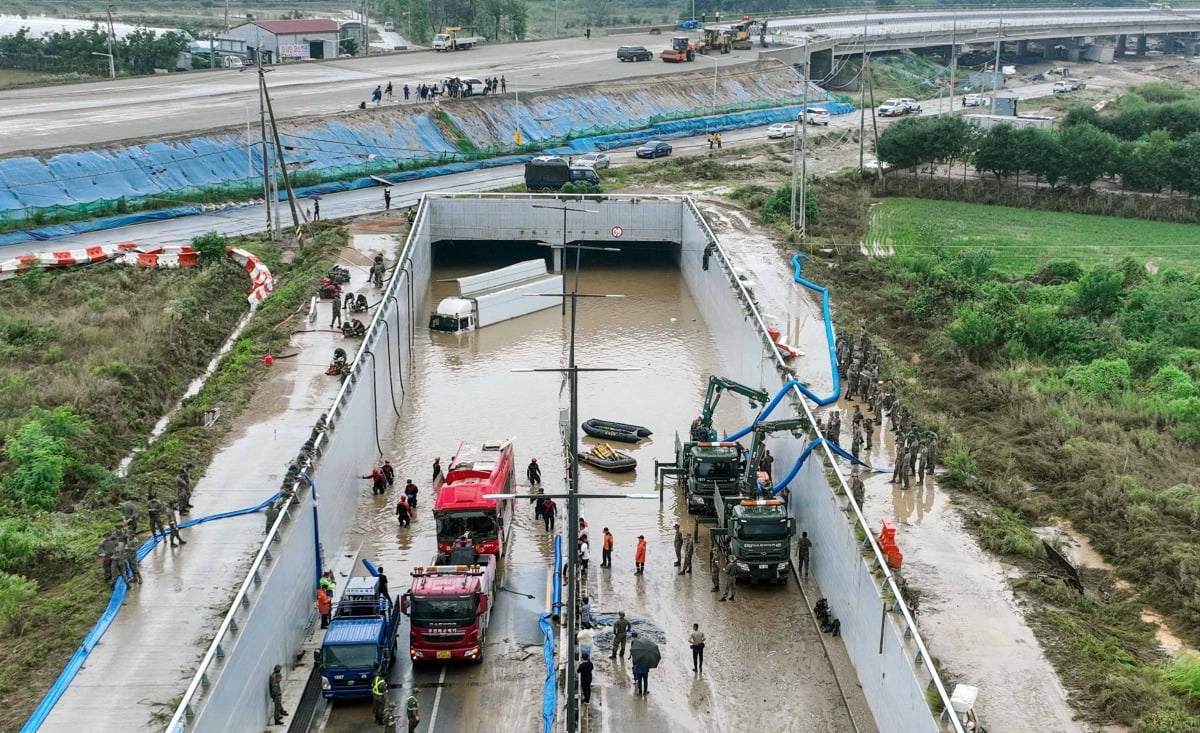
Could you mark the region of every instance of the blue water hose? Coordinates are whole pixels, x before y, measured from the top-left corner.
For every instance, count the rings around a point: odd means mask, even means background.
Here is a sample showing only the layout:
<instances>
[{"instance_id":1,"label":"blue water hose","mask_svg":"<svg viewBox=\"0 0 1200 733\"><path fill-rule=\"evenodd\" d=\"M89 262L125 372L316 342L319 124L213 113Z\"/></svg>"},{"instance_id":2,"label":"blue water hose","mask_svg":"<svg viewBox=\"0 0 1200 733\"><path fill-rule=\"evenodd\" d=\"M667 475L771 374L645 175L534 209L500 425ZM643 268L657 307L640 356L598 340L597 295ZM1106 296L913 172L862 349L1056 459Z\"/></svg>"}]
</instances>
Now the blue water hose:
<instances>
[{"instance_id":1,"label":"blue water hose","mask_svg":"<svg viewBox=\"0 0 1200 733\"><path fill-rule=\"evenodd\" d=\"M552 615L561 613L562 601L562 535L556 535L553 542L554 556L552 571L553 577L551 596L551 611L540 615L539 626L543 634L543 654L546 666L546 674L544 682L542 715L544 733L552 733L557 709L557 677L555 665L555 649L554 628L551 622Z\"/></svg>"},{"instance_id":2,"label":"blue water hose","mask_svg":"<svg viewBox=\"0 0 1200 733\"><path fill-rule=\"evenodd\" d=\"M19 733L36 733L59 701L90 654L116 618L126 596L128 588L124 578L118 578L106 609L67 663L59 676L22 727ZM257 512L262 510L278 497L277 493L257 506L219 513L185 521L179 525L181 529L220 519ZM136 561L140 563L161 540L157 535L142 544L135 553Z\"/></svg>"},{"instance_id":3,"label":"blue water hose","mask_svg":"<svg viewBox=\"0 0 1200 733\"><path fill-rule=\"evenodd\" d=\"M847 459L854 464L864 466L873 472L882 473L890 472L891 468L873 467L849 453L835 443L824 438L817 438L810 442L798 458L793 466L783 479L778 482L772 489L772 495L777 495L782 489L786 487L795 476L816 447L823 443L828 445L835 453Z\"/></svg>"},{"instance_id":4,"label":"blue water hose","mask_svg":"<svg viewBox=\"0 0 1200 733\"><path fill-rule=\"evenodd\" d=\"M767 417L792 388L796 388L818 406L824 406L835 403L840 397L840 377L837 366L836 342L830 309L830 297L828 289L802 277L802 259L808 259L806 255L799 253L792 258L795 282L820 294L822 299L822 309L831 371L832 393L824 397L816 395L798 380L789 380L763 409L749 426L724 438L725 441L735 441L749 433L753 427Z\"/></svg>"}]
</instances>

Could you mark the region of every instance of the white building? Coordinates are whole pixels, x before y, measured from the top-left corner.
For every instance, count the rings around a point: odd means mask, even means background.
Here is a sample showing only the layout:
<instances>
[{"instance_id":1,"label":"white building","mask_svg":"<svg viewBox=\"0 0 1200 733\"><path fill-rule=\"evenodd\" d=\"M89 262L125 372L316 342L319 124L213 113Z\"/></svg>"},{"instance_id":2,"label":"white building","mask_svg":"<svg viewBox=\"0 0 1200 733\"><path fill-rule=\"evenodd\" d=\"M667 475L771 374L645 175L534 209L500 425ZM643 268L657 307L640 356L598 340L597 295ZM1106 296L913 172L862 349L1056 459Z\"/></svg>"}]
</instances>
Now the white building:
<instances>
[{"instance_id":1,"label":"white building","mask_svg":"<svg viewBox=\"0 0 1200 733\"><path fill-rule=\"evenodd\" d=\"M338 54L339 25L336 21L328 19L254 21L238 26L223 34L224 38L239 39L244 41L248 50L268 54L271 61L282 61L290 59L313 59L336 58Z\"/></svg>"}]
</instances>

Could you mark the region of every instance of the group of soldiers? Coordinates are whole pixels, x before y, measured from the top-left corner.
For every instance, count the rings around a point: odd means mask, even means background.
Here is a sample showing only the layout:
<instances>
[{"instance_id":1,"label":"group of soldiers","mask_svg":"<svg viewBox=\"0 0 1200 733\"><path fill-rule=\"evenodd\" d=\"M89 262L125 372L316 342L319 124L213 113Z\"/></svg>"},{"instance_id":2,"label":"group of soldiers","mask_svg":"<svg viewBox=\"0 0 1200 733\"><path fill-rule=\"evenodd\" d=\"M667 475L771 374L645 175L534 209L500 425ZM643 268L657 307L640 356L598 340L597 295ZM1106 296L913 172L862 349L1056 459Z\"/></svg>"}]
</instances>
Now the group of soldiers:
<instances>
[{"instance_id":1,"label":"group of soldiers","mask_svg":"<svg viewBox=\"0 0 1200 733\"><path fill-rule=\"evenodd\" d=\"M932 474L939 454L940 438L938 434L917 424L908 408L899 401L894 380L879 378L880 352L865 330L861 329L857 338L840 333L835 344L838 368L846 386L845 398L865 400L869 414L856 404L851 420L851 453L857 460L863 450L872 450L876 425L882 428L886 414L895 441L896 457L891 483L900 484L903 489L911 488L911 477L916 476L918 482L924 482L926 472ZM840 445L841 431L841 410L832 410L821 432L829 439ZM862 480L855 467L850 480L851 491L861 507L864 491Z\"/></svg>"},{"instance_id":2,"label":"group of soldiers","mask_svg":"<svg viewBox=\"0 0 1200 733\"><path fill-rule=\"evenodd\" d=\"M123 578L128 583L143 583L137 562L138 505L133 500L126 500L119 506L122 517L104 537L99 545L98 554L102 563L106 582L112 586L118 578ZM152 538L160 538L174 547L188 544L181 538L179 523L181 514L187 514L192 505L190 501L192 492L190 471L194 466L190 462L181 467L175 481L175 497L164 504L152 490L145 507Z\"/></svg>"}]
</instances>

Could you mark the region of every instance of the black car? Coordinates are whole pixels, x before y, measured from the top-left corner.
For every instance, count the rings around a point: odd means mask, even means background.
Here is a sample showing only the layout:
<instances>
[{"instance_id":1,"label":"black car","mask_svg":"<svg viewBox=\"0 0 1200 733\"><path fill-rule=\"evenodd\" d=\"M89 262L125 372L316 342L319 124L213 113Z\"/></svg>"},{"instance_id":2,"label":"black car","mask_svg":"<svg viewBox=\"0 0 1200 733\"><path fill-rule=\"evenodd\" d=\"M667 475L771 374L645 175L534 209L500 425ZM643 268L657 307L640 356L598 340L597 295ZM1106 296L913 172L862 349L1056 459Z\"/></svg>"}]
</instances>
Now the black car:
<instances>
[{"instance_id":1,"label":"black car","mask_svg":"<svg viewBox=\"0 0 1200 733\"><path fill-rule=\"evenodd\" d=\"M653 55L649 50L642 46L621 46L617 51L617 58L621 61L647 61L652 60Z\"/></svg>"},{"instance_id":2,"label":"black car","mask_svg":"<svg viewBox=\"0 0 1200 733\"><path fill-rule=\"evenodd\" d=\"M655 158L670 155L672 148L668 143L660 141L650 141L637 148L635 152L636 157L641 158Z\"/></svg>"}]
</instances>

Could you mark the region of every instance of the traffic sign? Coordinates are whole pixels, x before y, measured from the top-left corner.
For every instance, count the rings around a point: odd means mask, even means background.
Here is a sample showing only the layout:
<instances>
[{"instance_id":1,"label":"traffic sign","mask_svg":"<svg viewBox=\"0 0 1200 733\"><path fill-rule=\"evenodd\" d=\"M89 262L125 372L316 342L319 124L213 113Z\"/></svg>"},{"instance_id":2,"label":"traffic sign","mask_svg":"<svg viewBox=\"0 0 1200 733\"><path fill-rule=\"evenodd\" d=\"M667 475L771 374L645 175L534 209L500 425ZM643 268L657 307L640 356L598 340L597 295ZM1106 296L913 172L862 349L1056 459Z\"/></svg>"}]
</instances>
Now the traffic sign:
<instances>
[{"instance_id":1,"label":"traffic sign","mask_svg":"<svg viewBox=\"0 0 1200 733\"><path fill-rule=\"evenodd\" d=\"M623 229L620 225L611 227L611 236L614 238L621 238L623 234Z\"/></svg>"}]
</instances>

